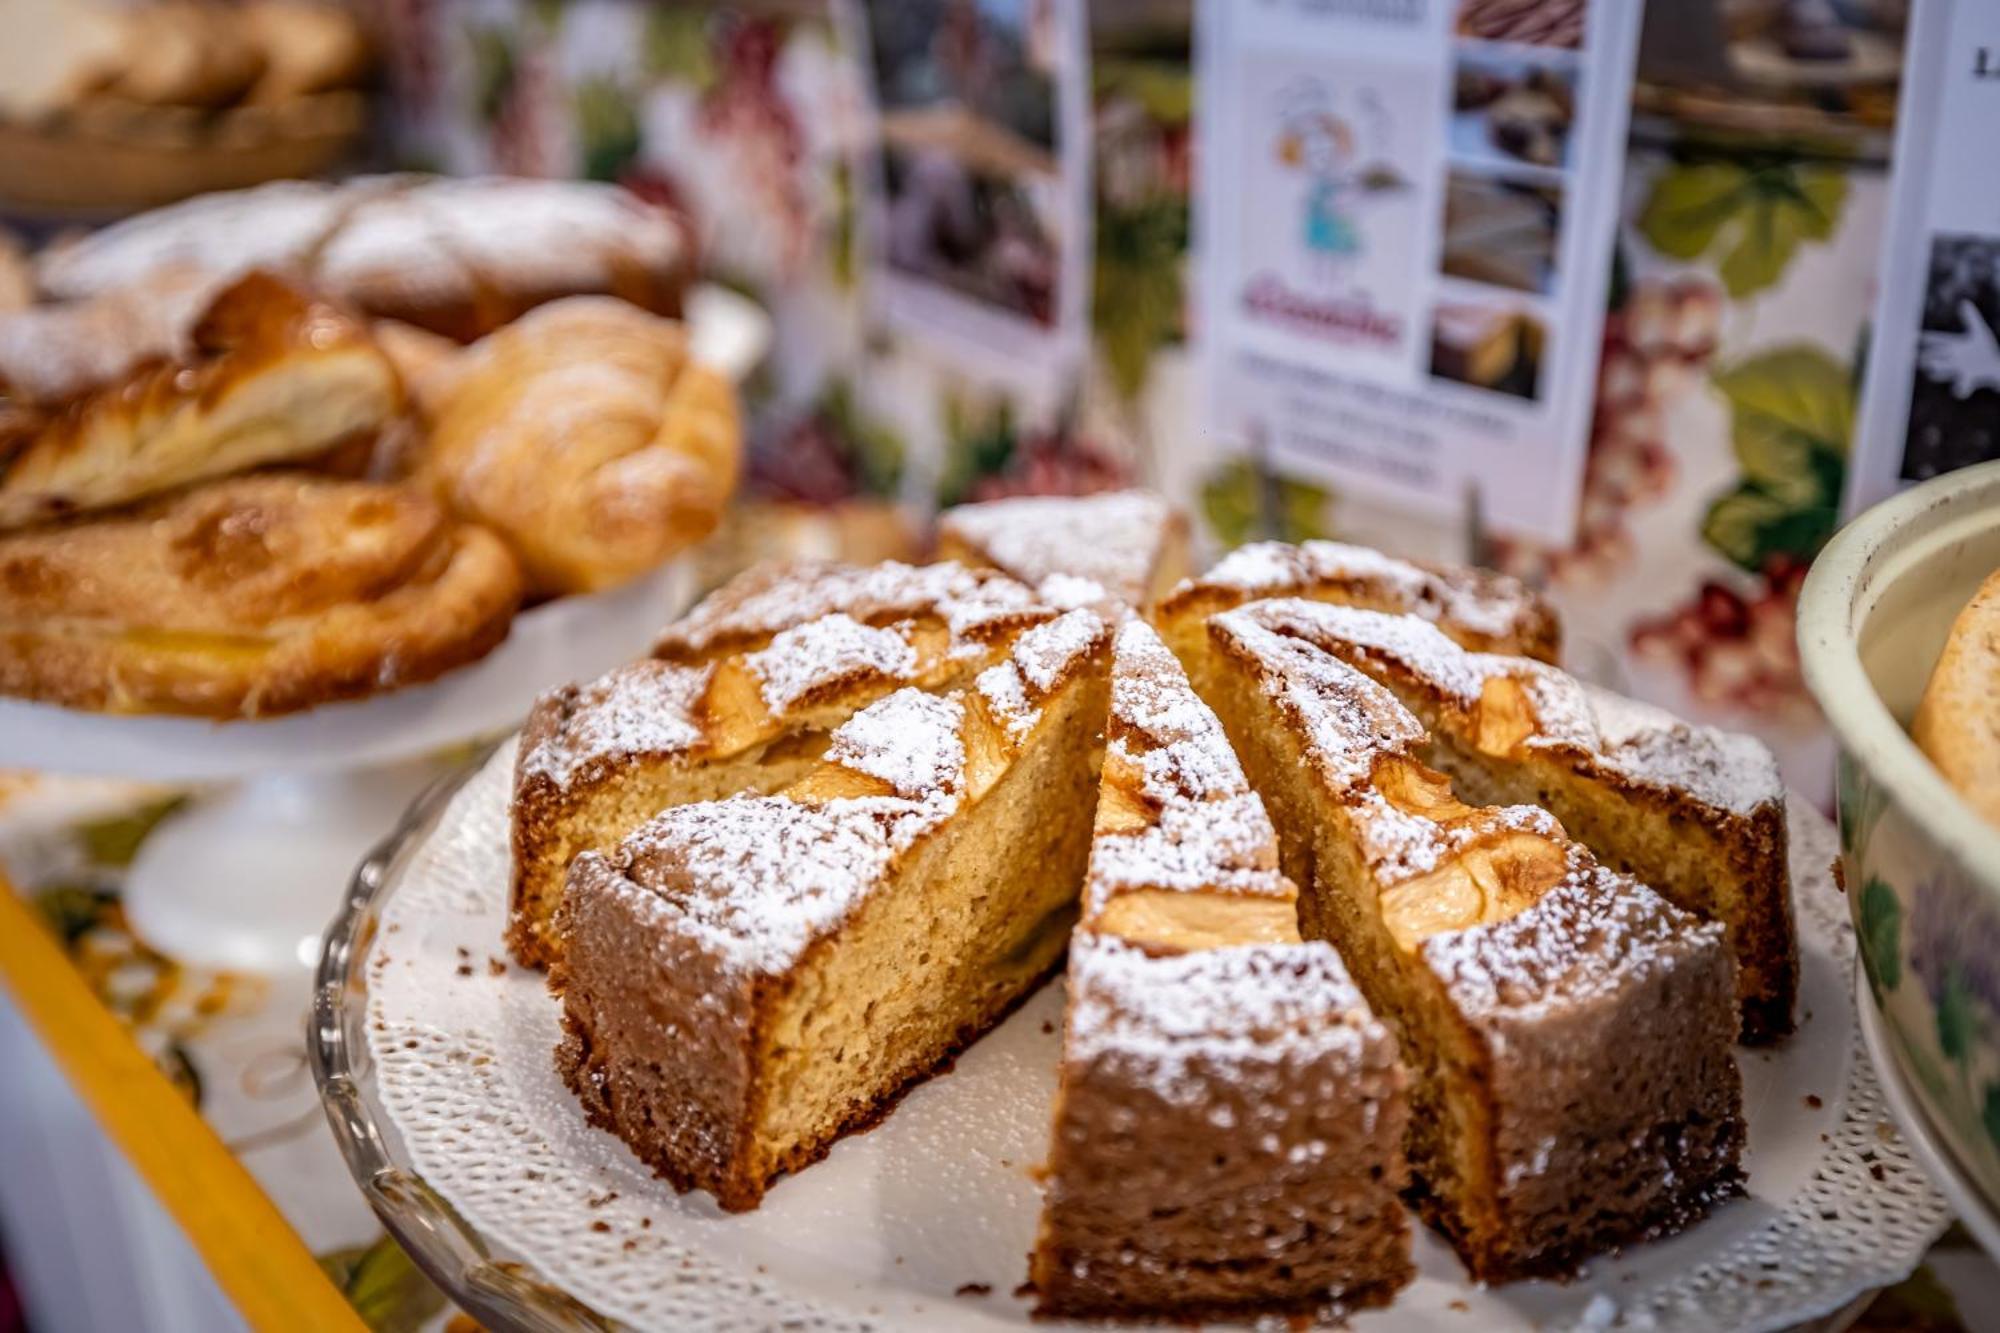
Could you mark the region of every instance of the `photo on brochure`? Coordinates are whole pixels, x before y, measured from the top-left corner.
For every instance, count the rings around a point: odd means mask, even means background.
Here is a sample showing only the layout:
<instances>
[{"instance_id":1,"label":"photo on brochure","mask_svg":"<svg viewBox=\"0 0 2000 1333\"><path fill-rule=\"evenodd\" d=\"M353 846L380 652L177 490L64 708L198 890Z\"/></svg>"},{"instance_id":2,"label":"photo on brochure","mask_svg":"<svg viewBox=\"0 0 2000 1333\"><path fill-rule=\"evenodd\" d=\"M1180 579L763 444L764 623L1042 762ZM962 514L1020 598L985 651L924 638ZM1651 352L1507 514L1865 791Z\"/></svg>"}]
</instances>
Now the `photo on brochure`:
<instances>
[{"instance_id":1,"label":"photo on brochure","mask_svg":"<svg viewBox=\"0 0 2000 1333\"><path fill-rule=\"evenodd\" d=\"M1938 234L1931 245L1919 340L1912 377L1909 420L1900 476L1905 481L1920 480L2000 456L2000 237Z\"/></svg>"},{"instance_id":2,"label":"photo on brochure","mask_svg":"<svg viewBox=\"0 0 2000 1333\"><path fill-rule=\"evenodd\" d=\"M1448 149L1455 163L1493 168L1524 167L1558 171L1570 166L1571 136L1577 117L1577 76L1573 69L1546 59L1480 49L1459 50L1454 76L1453 103Z\"/></svg>"},{"instance_id":3,"label":"photo on brochure","mask_svg":"<svg viewBox=\"0 0 2000 1333\"><path fill-rule=\"evenodd\" d=\"M1461 0L1455 27L1461 37L1570 49L1582 46L1588 0Z\"/></svg>"},{"instance_id":4,"label":"photo on brochure","mask_svg":"<svg viewBox=\"0 0 2000 1333\"><path fill-rule=\"evenodd\" d=\"M1055 0L919 0L865 6L879 131L873 215L879 293L893 320L907 331L999 345L1031 359L1045 360L1076 319L1070 271L1085 260L1075 251L1086 242L1086 221L1076 206L1082 173L1066 122L1075 17Z\"/></svg>"},{"instance_id":5,"label":"photo on brochure","mask_svg":"<svg viewBox=\"0 0 2000 1333\"><path fill-rule=\"evenodd\" d=\"M1553 290L1557 279L1557 246L1563 203L1559 187L1537 181L1514 181L1456 169L1448 177L1445 193L1441 271L1450 277L1504 287L1521 292L1547 294Z\"/></svg>"}]
</instances>

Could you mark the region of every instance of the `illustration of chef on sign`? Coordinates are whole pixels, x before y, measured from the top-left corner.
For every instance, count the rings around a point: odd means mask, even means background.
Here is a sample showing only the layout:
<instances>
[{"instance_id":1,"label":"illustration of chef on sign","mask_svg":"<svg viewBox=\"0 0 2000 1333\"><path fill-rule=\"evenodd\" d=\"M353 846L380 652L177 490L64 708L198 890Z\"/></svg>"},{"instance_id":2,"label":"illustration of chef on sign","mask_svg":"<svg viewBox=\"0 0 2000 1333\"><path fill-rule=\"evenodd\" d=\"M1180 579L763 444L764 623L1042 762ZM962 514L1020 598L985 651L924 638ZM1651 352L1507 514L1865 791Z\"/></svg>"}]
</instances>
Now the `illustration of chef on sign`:
<instances>
[{"instance_id":1,"label":"illustration of chef on sign","mask_svg":"<svg viewBox=\"0 0 2000 1333\"><path fill-rule=\"evenodd\" d=\"M1372 88L1363 88L1353 94L1345 107L1336 107L1336 96L1320 78L1301 78L1280 92L1281 113L1277 155L1281 164L1304 175L1302 239L1313 277L1329 287L1347 282L1365 248L1356 212L1366 206L1371 196L1405 188L1405 182L1386 162L1385 149L1392 135L1389 114Z\"/></svg>"}]
</instances>

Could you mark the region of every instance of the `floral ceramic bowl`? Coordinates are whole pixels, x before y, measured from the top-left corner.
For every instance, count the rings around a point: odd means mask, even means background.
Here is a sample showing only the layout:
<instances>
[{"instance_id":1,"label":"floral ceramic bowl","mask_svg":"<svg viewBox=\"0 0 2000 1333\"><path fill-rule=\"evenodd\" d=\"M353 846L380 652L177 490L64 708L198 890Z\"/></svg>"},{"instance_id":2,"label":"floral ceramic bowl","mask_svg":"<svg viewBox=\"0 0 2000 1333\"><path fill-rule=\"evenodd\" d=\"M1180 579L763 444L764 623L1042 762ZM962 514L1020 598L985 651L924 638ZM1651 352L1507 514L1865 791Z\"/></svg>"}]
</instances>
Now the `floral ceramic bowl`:
<instances>
[{"instance_id":1,"label":"floral ceramic bowl","mask_svg":"<svg viewBox=\"0 0 2000 1333\"><path fill-rule=\"evenodd\" d=\"M2000 829L1984 822L1930 764L1905 731L1954 618L1986 575L2000 565L2000 462L1948 474L1873 508L1842 530L1817 559L1802 591L1798 622L1804 672L1839 744L1838 803L1845 886L1871 990L1905 1084L1951 1154L1962 1180L1992 1208L2000 1205Z\"/></svg>"}]
</instances>

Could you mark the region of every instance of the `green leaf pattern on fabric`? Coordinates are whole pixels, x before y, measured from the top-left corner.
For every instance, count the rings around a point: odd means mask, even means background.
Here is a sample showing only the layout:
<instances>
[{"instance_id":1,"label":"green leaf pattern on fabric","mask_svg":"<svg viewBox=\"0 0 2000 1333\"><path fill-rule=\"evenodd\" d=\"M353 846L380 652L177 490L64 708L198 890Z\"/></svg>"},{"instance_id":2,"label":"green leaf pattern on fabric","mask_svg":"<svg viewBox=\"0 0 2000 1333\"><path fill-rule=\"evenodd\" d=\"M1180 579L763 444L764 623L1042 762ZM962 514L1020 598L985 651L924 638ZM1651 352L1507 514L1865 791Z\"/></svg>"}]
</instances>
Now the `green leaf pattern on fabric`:
<instances>
[{"instance_id":1,"label":"green leaf pattern on fabric","mask_svg":"<svg viewBox=\"0 0 2000 1333\"><path fill-rule=\"evenodd\" d=\"M1839 164L1807 162L1790 156L1734 154L1726 158L1691 160L1669 167L1656 178L1638 219L1641 234L1663 255L1685 261L1710 256L1729 296L1739 300L1777 285L1802 243L1827 241L1837 228L1849 192L1846 171Z\"/></svg>"},{"instance_id":2,"label":"green leaf pattern on fabric","mask_svg":"<svg viewBox=\"0 0 2000 1333\"><path fill-rule=\"evenodd\" d=\"M1774 555L1808 561L1835 531L1855 413L1855 391L1851 368L1821 347L1803 343L1775 347L1718 370L1712 381L1730 409L1732 446L1743 476L1736 486L1711 502L1701 530L1705 541L1743 569L1760 574Z\"/></svg>"}]
</instances>

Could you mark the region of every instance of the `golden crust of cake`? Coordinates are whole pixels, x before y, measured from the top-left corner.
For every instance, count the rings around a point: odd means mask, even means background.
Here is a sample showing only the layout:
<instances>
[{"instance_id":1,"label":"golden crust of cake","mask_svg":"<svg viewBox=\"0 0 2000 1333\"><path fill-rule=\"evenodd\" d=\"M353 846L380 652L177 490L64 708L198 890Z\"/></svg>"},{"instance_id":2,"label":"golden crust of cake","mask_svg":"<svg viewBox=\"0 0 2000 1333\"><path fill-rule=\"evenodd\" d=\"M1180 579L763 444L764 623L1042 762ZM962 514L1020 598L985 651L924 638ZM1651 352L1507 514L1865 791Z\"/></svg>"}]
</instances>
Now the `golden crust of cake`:
<instances>
[{"instance_id":1,"label":"golden crust of cake","mask_svg":"<svg viewBox=\"0 0 2000 1333\"><path fill-rule=\"evenodd\" d=\"M2000 827L2000 570L1988 577L1956 618L1923 693L1912 726L1913 739L1941 773L1983 818Z\"/></svg>"},{"instance_id":2,"label":"golden crust of cake","mask_svg":"<svg viewBox=\"0 0 2000 1333\"><path fill-rule=\"evenodd\" d=\"M186 357L143 363L125 377L43 414L33 413L0 443L0 531L122 505L187 483L324 453L344 440L376 432L402 405L396 372L360 326L336 309L267 274L253 273L220 293L193 329Z\"/></svg>"},{"instance_id":3,"label":"golden crust of cake","mask_svg":"<svg viewBox=\"0 0 2000 1333\"><path fill-rule=\"evenodd\" d=\"M583 849L604 851L666 805L784 787L818 761L828 731L864 705L906 685L935 690L963 682L1007 653L1019 632L1057 616L1021 585L995 572L939 566L794 564L756 567L710 595L665 633L661 649L675 660L648 660L620 667L590 685L565 687L542 697L531 710L519 752L511 817L513 864L509 944L523 965L546 966L558 950L550 924L570 861Z\"/></svg>"},{"instance_id":4,"label":"golden crust of cake","mask_svg":"<svg viewBox=\"0 0 2000 1333\"><path fill-rule=\"evenodd\" d=\"M280 181L246 190L209 194L132 217L81 238L51 246L37 257L37 277L44 294L62 300L78 299L126 286L165 266L190 268L223 280L258 266L291 273L319 291L371 316L396 319L467 342L503 326L539 304L572 294L608 294L655 313L677 316L692 269L692 247L683 226L669 213L617 187L593 182L407 175L363 177L341 182Z\"/></svg>"},{"instance_id":5,"label":"golden crust of cake","mask_svg":"<svg viewBox=\"0 0 2000 1333\"><path fill-rule=\"evenodd\" d=\"M0 692L81 708L119 713L166 712L221 718L266 716L417 683L483 655L504 638L520 597L520 574L503 546L489 532L451 520L432 500L404 489L294 474L263 473L215 482L143 505L127 513L0 537Z\"/></svg>"},{"instance_id":6,"label":"golden crust of cake","mask_svg":"<svg viewBox=\"0 0 2000 1333\"><path fill-rule=\"evenodd\" d=\"M1148 491L1130 490L1075 497L1017 497L957 506L940 514L938 526L939 557L995 567L1034 587L1044 599L1064 607L1112 603L1143 610L1183 578L1188 564L1186 516L1162 497Z\"/></svg>"},{"instance_id":7,"label":"golden crust of cake","mask_svg":"<svg viewBox=\"0 0 2000 1333\"><path fill-rule=\"evenodd\" d=\"M1081 921L1070 953L1070 1000L1043 1215L1031 1271L1042 1315L1199 1315L1378 1304L1409 1279L1408 1229L1401 1206L1404 1079L1393 1040L1368 1010L1331 946L1298 938L1295 887L1278 872L1276 835L1216 720L1151 627L1127 619L1116 638L1106 750Z\"/></svg>"},{"instance_id":8,"label":"golden crust of cake","mask_svg":"<svg viewBox=\"0 0 2000 1333\"><path fill-rule=\"evenodd\" d=\"M1603 860L1639 878L1682 908L1723 924L1735 957L1744 1039L1771 1041L1791 1031L1798 950L1791 908L1783 784L1774 757L1754 738L1691 725L1658 710L1587 687L1556 668L1528 659L1467 651L1425 621L1349 607L1292 600L1257 603L1243 609L1242 616L1332 654L1387 686L1431 735L1427 755L1452 775L1462 793L1481 801L1544 805Z\"/></svg>"},{"instance_id":9,"label":"golden crust of cake","mask_svg":"<svg viewBox=\"0 0 2000 1333\"><path fill-rule=\"evenodd\" d=\"M1372 1007L1396 1028L1404 1059L1415 1077L1409 1149L1421 1206L1481 1281L1565 1273L1590 1254L1685 1225L1736 1188L1743 1136L1740 1083L1729 1047L1735 1030L1734 971L1719 926L1695 920L1637 881L1603 867L1541 808L1468 806L1446 778L1421 762L1427 732L1384 686L1249 606L1210 621L1218 668L1210 694L1255 786L1274 809L1285 870L1301 885L1301 928L1309 938L1334 938Z\"/></svg>"},{"instance_id":10,"label":"golden crust of cake","mask_svg":"<svg viewBox=\"0 0 2000 1333\"><path fill-rule=\"evenodd\" d=\"M563 997L567 1037L558 1062L594 1122L614 1132L679 1189L706 1188L729 1210L755 1207L772 1180L821 1156L841 1134L865 1125L1013 1006L1061 955L1087 850L1089 794L1100 752L1090 721L1102 714L1109 629L1093 612L1078 610L1020 633L1006 658L945 696L907 688L875 702L835 730L823 761L781 792L671 807L631 835L611 858L589 851L575 860L558 920L564 948L550 980Z\"/></svg>"},{"instance_id":11,"label":"golden crust of cake","mask_svg":"<svg viewBox=\"0 0 2000 1333\"><path fill-rule=\"evenodd\" d=\"M459 513L490 528L510 543L536 592L554 594L602 590L649 571L713 531L737 480L742 442L735 392L726 377L689 361L684 327L610 297L574 297L544 305L477 343L452 363L449 384L431 396L428 444L418 473Z\"/></svg>"},{"instance_id":12,"label":"golden crust of cake","mask_svg":"<svg viewBox=\"0 0 2000 1333\"><path fill-rule=\"evenodd\" d=\"M1154 618L1182 659L1206 650L1200 626L1209 616L1256 599L1291 597L1356 606L1433 621L1451 639L1469 648L1557 661L1560 650L1560 625L1552 607L1520 580L1483 570L1395 558L1370 548L1317 540L1294 545L1266 541L1236 548L1205 573L1180 584L1159 604Z\"/></svg>"}]
</instances>

